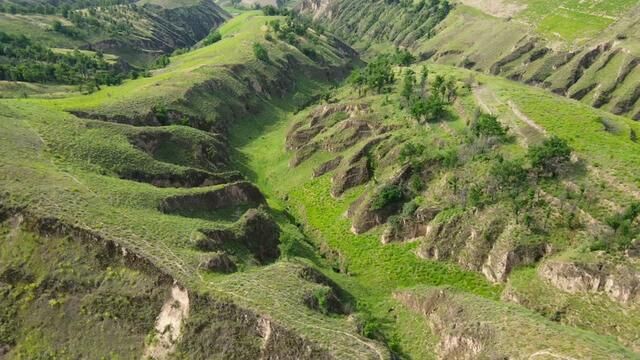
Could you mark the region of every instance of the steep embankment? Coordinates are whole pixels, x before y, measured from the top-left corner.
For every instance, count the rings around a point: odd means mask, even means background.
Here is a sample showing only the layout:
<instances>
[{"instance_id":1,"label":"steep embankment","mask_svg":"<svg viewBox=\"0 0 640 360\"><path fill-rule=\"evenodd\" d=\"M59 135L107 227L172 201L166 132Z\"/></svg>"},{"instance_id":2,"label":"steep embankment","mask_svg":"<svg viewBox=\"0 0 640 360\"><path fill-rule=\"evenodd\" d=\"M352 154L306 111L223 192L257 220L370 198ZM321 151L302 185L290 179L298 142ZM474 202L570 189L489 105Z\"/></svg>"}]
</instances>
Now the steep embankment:
<instances>
[{"instance_id":1,"label":"steep embankment","mask_svg":"<svg viewBox=\"0 0 640 360\"><path fill-rule=\"evenodd\" d=\"M638 30L637 21L640 9L631 2L621 0L608 4L587 4L567 2L504 1L498 2L476 1L463 1L454 4L452 12L430 11L425 5L416 11L412 6L376 1L307 0L302 3L300 9L357 46L375 49L384 44L406 47L414 51L423 59L442 64L459 66L516 80L541 87L617 114L640 119L640 92L637 85L640 74L640 56L637 39Z\"/></svg>"},{"instance_id":2,"label":"steep embankment","mask_svg":"<svg viewBox=\"0 0 640 360\"><path fill-rule=\"evenodd\" d=\"M50 101L25 99L3 100L0 109L0 201L3 218L25 218L24 228L47 240L86 244L86 250L79 251L72 264L85 257L93 260L104 244L111 247L114 259L100 263L98 271L129 257L151 274L159 274L167 282L130 278L114 285L114 293L141 297L150 282L161 294L150 299L118 301L116 308L99 308L101 316L73 312L73 308L56 308L62 317L71 311L82 325L96 329L126 326L144 310L144 323L135 331L119 332L116 344L132 345L122 350L137 357L147 354L167 355L172 351L185 358L229 357L252 358L389 358L389 351L380 343L364 338L348 318L348 296L321 276L308 276L309 267L285 260L273 264L282 252L280 244L286 238L294 249L310 250L295 227L288 225L285 232L280 226L288 223L285 217L267 207L260 191L232 171L225 136L197 129L224 131L228 125L251 113L275 113L285 98L298 105L347 72L355 58L353 52L334 39L307 29L295 38L297 46L305 46L307 55L293 45L266 35L273 31L264 23L284 20L279 17L266 17L254 12L230 21L221 30L223 40L172 59L171 64L150 77L127 81L120 87L106 87L93 94ZM30 323L22 320L24 310L35 314L57 305L48 294L49 285L38 282L39 276L28 276L16 283L0 278L3 299L12 299L29 305L18 310L17 322L9 322L11 335L0 338L2 351L16 357L25 349L56 354L70 347L80 356L91 350L91 356L110 356L110 346L92 346L97 337L80 329L69 331L73 339L30 336ZM69 295L76 289L90 294L101 291L100 278L79 288L53 285L59 295L84 301L83 293ZM41 329L54 328L51 316L36 317ZM21 265L3 256L0 271ZM51 253L50 266L62 266L66 258ZM143 310L129 312L129 301ZM1 242L13 248L10 234ZM168 294L174 280L179 286ZM173 295L180 305L169 304ZM140 285L126 287L128 280ZM175 324L170 330L160 328ZM15 317L10 313L2 319Z\"/></svg>"}]
</instances>

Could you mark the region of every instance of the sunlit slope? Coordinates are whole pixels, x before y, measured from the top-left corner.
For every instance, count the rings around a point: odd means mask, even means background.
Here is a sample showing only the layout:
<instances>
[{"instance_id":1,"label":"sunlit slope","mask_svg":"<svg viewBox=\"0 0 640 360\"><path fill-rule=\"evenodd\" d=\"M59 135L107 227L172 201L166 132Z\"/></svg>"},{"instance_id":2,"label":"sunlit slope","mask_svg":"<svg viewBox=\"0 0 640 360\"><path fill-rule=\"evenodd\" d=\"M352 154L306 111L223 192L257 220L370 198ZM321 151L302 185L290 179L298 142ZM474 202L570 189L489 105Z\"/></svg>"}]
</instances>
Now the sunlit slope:
<instances>
[{"instance_id":1,"label":"sunlit slope","mask_svg":"<svg viewBox=\"0 0 640 360\"><path fill-rule=\"evenodd\" d=\"M182 114L210 114L212 122L218 119L216 104L236 102L243 110L224 120L239 120L250 111L275 111L284 98L299 104L321 90L348 68L353 54L323 42L318 43L317 53L325 55L326 68L309 59L298 50L278 40L266 41L261 27L270 19L253 13L231 21L223 29L224 39L218 43L179 57L168 67L147 78L128 81L123 86L106 88L94 94L55 100L17 99L0 101L0 206L3 219L21 217L25 221L19 224L45 237L58 235L92 243L111 242L123 254L188 288L193 300L193 318L184 324L190 340L175 351L186 358L206 356L198 350L214 336L222 341L207 348L216 353L259 357L263 353L308 358L389 359L389 351L381 344L361 336L345 315L330 316L304 302L311 294L329 294L331 290L318 276L307 276L304 263L279 261L279 223L287 223L286 217L269 209L261 192L234 170L229 162L229 149L220 135L185 126ZM128 121L134 117L162 107L179 117L174 125ZM27 339L16 337L17 345L56 350L43 338ZM221 256L228 257L238 273L224 277L214 262ZM255 58L252 45L257 42L263 43L269 54L269 62L263 64ZM304 81L294 83L280 80L283 70L291 76L290 81L304 76ZM208 81L208 85L196 96L187 94ZM84 111L91 119L76 116L65 110ZM212 242L207 236L223 236L224 244ZM271 337L257 331L260 326L269 326ZM233 73L228 67L249 69L247 73ZM221 319L208 323L205 330L199 323L203 319ZM245 108L250 99L255 99L256 106ZM244 345L230 349L227 345L235 342ZM130 351L138 353L143 350L137 346Z\"/></svg>"}]
</instances>

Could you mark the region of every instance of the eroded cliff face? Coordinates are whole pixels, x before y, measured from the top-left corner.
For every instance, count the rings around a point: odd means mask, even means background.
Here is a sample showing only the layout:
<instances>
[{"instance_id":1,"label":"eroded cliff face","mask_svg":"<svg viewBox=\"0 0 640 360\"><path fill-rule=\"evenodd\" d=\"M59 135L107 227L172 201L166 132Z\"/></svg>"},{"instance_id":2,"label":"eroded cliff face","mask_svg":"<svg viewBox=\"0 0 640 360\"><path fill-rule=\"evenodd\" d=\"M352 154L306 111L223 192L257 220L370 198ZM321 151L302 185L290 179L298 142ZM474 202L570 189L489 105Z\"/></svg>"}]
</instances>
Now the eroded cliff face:
<instances>
[{"instance_id":1,"label":"eroded cliff face","mask_svg":"<svg viewBox=\"0 0 640 360\"><path fill-rule=\"evenodd\" d=\"M587 263L560 261L548 261L539 268L539 275L551 284L559 289L570 293L603 294L611 299L624 305L640 305L640 273L632 263L614 265L603 261L595 263Z\"/></svg>"}]
</instances>

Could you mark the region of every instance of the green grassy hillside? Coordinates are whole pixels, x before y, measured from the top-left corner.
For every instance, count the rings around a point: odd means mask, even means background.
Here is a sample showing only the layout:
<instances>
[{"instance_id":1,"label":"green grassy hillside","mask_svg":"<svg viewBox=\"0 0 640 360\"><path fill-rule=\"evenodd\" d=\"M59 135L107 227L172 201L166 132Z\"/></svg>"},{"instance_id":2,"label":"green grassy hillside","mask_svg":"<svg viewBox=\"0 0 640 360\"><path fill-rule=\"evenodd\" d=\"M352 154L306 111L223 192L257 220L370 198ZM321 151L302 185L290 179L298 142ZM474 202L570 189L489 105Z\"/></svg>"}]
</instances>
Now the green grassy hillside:
<instances>
[{"instance_id":1,"label":"green grassy hillside","mask_svg":"<svg viewBox=\"0 0 640 360\"><path fill-rule=\"evenodd\" d=\"M166 127L142 127L78 118L62 109L91 109L93 115L110 116L122 106L136 106L125 101L140 96L141 103L151 107L165 105L174 112L202 82L210 81L206 89L229 80L246 98L255 97L254 111L267 111L287 97L290 104L299 103L328 84L328 76L338 76L354 60L328 42L318 41L315 60L309 59L294 47L279 40L266 41L262 29L268 18L252 13L230 22L221 30L226 38L215 44L178 57L171 65L149 78L143 78L90 95L58 100L2 100L1 180L3 213L23 215L28 230L49 238L59 233L90 244L100 239L114 242L122 252L138 258L152 269L177 281L188 288L193 308L184 324L191 345L174 350L183 357L200 358L213 352L224 356L230 342L237 341L247 353L258 356L262 352L305 358L332 357L345 358L388 358L388 352L383 345L360 336L346 315L325 316L325 305L304 304L309 297L321 304L336 290L325 285L322 275L308 276L299 261L285 261L269 266L279 255L279 225L289 224L285 215L264 207L262 194L249 183L240 181L237 173L232 172L220 137L182 125ZM67 347L76 347L80 353L90 348L95 336L88 332L80 345L41 337L26 338L18 335L30 331L28 325L18 322L16 335L1 342L16 358L25 348L55 354ZM150 314L152 323L146 323L142 335L150 340L146 349L141 337L132 337L127 341L137 344L126 351L139 357L156 343L163 343L163 337L150 330L155 316ZM263 82L245 83L217 70L233 66L244 67ZM268 88L269 81L286 84L277 79L285 68L293 78L308 74L305 82L297 83L295 97L290 86ZM268 64L256 59L251 49L254 42L263 43L269 54ZM197 94L200 98L219 103L229 95L222 90ZM293 247L309 253L309 244L294 239ZM103 107L89 107L111 97L107 94L119 94ZM300 236L295 227L288 225L287 236ZM157 315L160 310L141 303L145 310ZM221 319L204 330L200 322ZM225 340L212 345L208 333ZM231 51L230 43L249 51ZM9 287L8 296L18 296L17 290ZM146 94L135 90L153 86ZM52 264L63 260L52 254ZM239 273L227 276L221 274L235 270ZM268 328L272 338L259 330ZM198 352L207 343L207 353ZM2 268L12 264L3 259ZM29 305L39 310L40 302ZM228 55L214 56L226 50ZM194 66L207 71L193 71Z\"/></svg>"},{"instance_id":2,"label":"green grassy hillside","mask_svg":"<svg viewBox=\"0 0 640 360\"><path fill-rule=\"evenodd\" d=\"M626 238L613 236L607 220L636 201L638 182L627 170L636 167L633 155L636 143L629 139L630 130L638 131L633 121L595 110L585 105L495 77L444 66L429 66L431 83L439 75L455 78L459 93L444 119L424 124L413 119L400 94L401 82L390 93L358 95L358 90L348 85L331 93L328 101L294 115L281 114L285 120L256 128L255 122L234 129L232 141L240 150L239 164L268 195L271 206L288 210L302 220L311 238L336 271L350 275L346 278L334 274L335 279L358 298L364 308L382 320L377 337L388 341L397 352L409 358L430 358L440 342L455 336L467 336L485 346L493 342L490 335L441 328L433 317L425 323L407 322L407 314L394 297L396 291L421 285L440 286L446 284L470 297L479 296L501 310L505 305L492 302L499 298L516 302L547 317L544 326L557 327L548 320L563 323L559 331L582 338L594 358L606 358L610 346L618 358L636 357L619 346L637 350L637 333L631 330L639 319L632 315L637 304L619 304L602 293L574 295L585 302L559 301L549 305L520 279L525 272L546 286L550 298L564 293L536 275L536 269L546 258L561 257L577 263L615 264L637 270L637 260L625 257ZM581 160L568 168L559 179L527 180L527 190L520 195L498 184L492 170L504 161L527 165L527 150L553 134L565 138ZM473 137L470 133L477 111L491 112L509 129L507 142ZM333 191L343 175L359 165L353 160L367 144L381 138L366 154L370 175L338 197ZM584 356L580 346L573 348L560 341L554 351L528 337L531 350L525 350L514 341L503 338L507 345L500 345L496 355L516 349L530 355L544 349L567 356ZM408 143L425 145L425 154L408 168L420 166L421 188L414 189L401 156ZM390 183L405 192L401 203L378 212L371 204ZM508 310L501 328L519 327L519 316L538 318L526 309ZM600 119L606 115L619 130L615 135L605 131ZM472 316L485 316L486 310L468 309ZM427 325L432 327L419 335L414 331ZM360 231L364 220L375 224ZM543 324L534 319L531 331ZM366 217L373 207L376 217ZM601 240L609 245L603 253ZM420 75L421 66L412 68ZM616 150L625 147L624 156ZM526 206L528 196L535 198Z\"/></svg>"},{"instance_id":3,"label":"green grassy hillside","mask_svg":"<svg viewBox=\"0 0 640 360\"><path fill-rule=\"evenodd\" d=\"M359 37L351 42L358 47L375 49L392 44L410 48L422 58L438 63L474 69L539 86L620 115L636 118L640 116L640 103L636 87L638 67L637 17L640 10L635 2L622 0L609 2L589 1L524 1L506 0L497 2L474 0L456 2L448 16L440 18L431 18L436 22L420 21L406 23L438 25L426 36L413 36L407 41L403 40L413 25L401 26L402 32L388 31L403 22L405 17L414 20L422 16L411 12L407 16L407 8L400 4L379 5L374 1L363 0L357 7L352 1L311 1L302 2L300 9L347 39L354 28ZM354 9L369 9L368 12L348 12ZM372 14L384 8L386 13Z\"/></svg>"},{"instance_id":4,"label":"green grassy hillside","mask_svg":"<svg viewBox=\"0 0 640 360\"><path fill-rule=\"evenodd\" d=\"M604 28L632 29L628 2L596 6L569 0L546 10L544 2L413 2L314 0L301 5L322 27L285 12L270 17L259 11L243 11L198 45L165 58L165 65L137 78L87 94L63 86L5 83L0 109L0 358L97 358L278 359L639 358L640 242L640 196L638 123L625 116L634 108L636 62L624 39L583 42L577 35ZM144 7L156 14L183 10L195 2L146 1ZM583 28L551 19L548 28L533 28L530 23L568 12ZM366 52L367 63L328 30L333 30ZM598 21L579 22L580 16L599 17ZM602 102L600 110L586 101Z\"/></svg>"}]
</instances>

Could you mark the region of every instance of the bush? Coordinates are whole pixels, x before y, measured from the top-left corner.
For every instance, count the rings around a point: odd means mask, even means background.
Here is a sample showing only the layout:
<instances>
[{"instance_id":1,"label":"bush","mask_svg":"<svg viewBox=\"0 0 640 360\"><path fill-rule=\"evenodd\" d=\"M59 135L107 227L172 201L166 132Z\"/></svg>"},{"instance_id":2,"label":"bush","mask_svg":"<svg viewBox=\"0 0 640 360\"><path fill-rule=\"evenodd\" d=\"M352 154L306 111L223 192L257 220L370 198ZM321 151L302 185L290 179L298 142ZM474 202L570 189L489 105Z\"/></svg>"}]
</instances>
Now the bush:
<instances>
[{"instance_id":1,"label":"bush","mask_svg":"<svg viewBox=\"0 0 640 360\"><path fill-rule=\"evenodd\" d=\"M526 182L527 174L521 163L517 161L512 161L504 160L495 164L490 171L490 175L495 179L499 188L517 188L522 186Z\"/></svg>"},{"instance_id":2,"label":"bush","mask_svg":"<svg viewBox=\"0 0 640 360\"><path fill-rule=\"evenodd\" d=\"M445 108L446 104L442 97L436 94L437 93L433 93L425 100L419 98L413 101L410 110L411 114L416 120L420 121L424 121L431 122L436 121L444 117L445 113Z\"/></svg>"},{"instance_id":3,"label":"bush","mask_svg":"<svg viewBox=\"0 0 640 360\"><path fill-rule=\"evenodd\" d=\"M261 44L259 43L254 43L253 47L253 51L256 58L261 61L265 62L269 62L269 57L267 49Z\"/></svg>"},{"instance_id":4,"label":"bush","mask_svg":"<svg viewBox=\"0 0 640 360\"><path fill-rule=\"evenodd\" d=\"M221 33L217 30L213 31L203 40L203 45L206 46L213 44L221 40L223 38L222 37Z\"/></svg>"},{"instance_id":5,"label":"bush","mask_svg":"<svg viewBox=\"0 0 640 360\"><path fill-rule=\"evenodd\" d=\"M602 124L604 131L616 135L620 134L622 131L619 124L615 122L615 121L608 118L600 118L599 121Z\"/></svg>"},{"instance_id":6,"label":"bush","mask_svg":"<svg viewBox=\"0 0 640 360\"><path fill-rule=\"evenodd\" d=\"M507 131L497 119L498 118L494 116L489 114L480 114L471 126L471 130L473 134L477 137L483 136L488 137L496 137L502 139L506 137Z\"/></svg>"},{"instance_id":7,"label":"bush","mask_svg":"<svg viewBox=\"0 0 640 360\"><path fill-rule=\"evenodd\" d=\"M552 176L556 176L562 166L570 160L571 153L571 149L566 141L555 136L545 140L541 145L531 147L529 150L527 156L531 162L532 168L541 172L548 174Z\"/></svg>"},{"instance_id":8,"label":"bush","mask_svg":"<svg viewBox=\"0 0 640 360\"><path fill-rule=\"evenodd\" d=\"M304 241L304 236L293 224L287 224L281 227L281 231L279 249L282 257L286 259L299 255L299 249L301 245Z\"/></svg>"},{"instance_id":9,"label":"bush","mask_svg":"<svg viewBox=\"0 0 640 360\"><path fill-rule=\"evenodd\" d=\"M379 210L389 205L400 201L403 197L403 193L401 189L397 186L393 185L386 185L376 194L373 200L372 205L373 210Z\"/></svg>"},{"instance_id":10,"label":"bush","mask_svg":"<svg viewBox=\"0 0 640 360\"><path fill-rule=\"evenodd\" d=\"M360 90L363 88L375 90L378 94L385 92L388 86L394 83L395 79L390 60L388 55L380 55L373 60L363 69L359 69L354 71L349 78L349 82Z\"/></svg>"}]
</instances>

